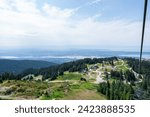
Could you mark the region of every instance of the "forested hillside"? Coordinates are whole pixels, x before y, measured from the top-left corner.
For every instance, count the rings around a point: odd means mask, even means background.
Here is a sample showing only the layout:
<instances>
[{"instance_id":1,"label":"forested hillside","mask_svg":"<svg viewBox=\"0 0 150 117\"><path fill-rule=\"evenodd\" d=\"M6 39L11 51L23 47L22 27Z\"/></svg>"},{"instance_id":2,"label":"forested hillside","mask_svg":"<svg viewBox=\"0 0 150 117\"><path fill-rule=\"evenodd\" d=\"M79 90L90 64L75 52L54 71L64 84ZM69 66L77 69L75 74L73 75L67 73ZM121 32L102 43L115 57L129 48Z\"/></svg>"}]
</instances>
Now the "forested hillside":
<instances>
[{"instance_id":1,"label":"forested hillside","mask_svg":"<svg viewBox=\"0 0 150 117\"><path fill-rule=\"evenodd\" d=\"M114 60L117 60L117 57L113 57L109 58L95 58L93 59L87 58L75 61L61 64L62 65L58 65L45 68L37 69L39 70L33 69L28 69L24 71L23 71L21 75L25 76L26 75L30 74L39 75L39 74L43 75L43 79L47 79L50 78L50 80L54 80L60 75L64 75L62 74L66 71L73 72L83 72L87 70L87 65L85 64L90 64L103 63L105 61L109 61L110 63Z\"/></svg>"},{"instance_id":2,"label":"forested hillside","mask_svg":"<svg viewBox=\"0 0 150 117\"><path fill-rule=\"evenodd\" d=\"M29 60L12 60L0 59L0 74L6 72L10 72L15 74L19 74L20 73L24 70L28 69L29 68L37 68L37 69L50 66L55 65L57 64L45 61L41 61Z\"/></svg>"},{"instance_id":3,"label":"forested hillside","mask_svg":"<svg viewBox=\"0 0 150 117\"><path fill-rule=\"evenodd\" d=\"M7 95L13 96L18 98L23 96L26 100L28 98L39 99L98 99L121 100L125 100L146 99L150 99L150 76L149 72L150 66L150 61L144 60L142 62L142 71L139 75L139 60L134 58L123 58L112 57L108 58L87 58L75 61L64 63L63 64L36 69L32 68L25 70L19 74L8 73L4 73L0 75L0 96ZM35 84L39 84L39 88L37 85Z\"/></svg>"},{"instance_id":4,"label":"forested hillside","mask_svg":"<svg viewBox=\"0 0 150 117\"><path fill-rule=\"evenodd\" d=\"M140 79L142 79L142 82L138 84L135 90L135 99L150 99L150 61L148 60L142 60L142 63L141 72L139 76ZM125 58L128 62L128 63L133 69L135 71L138 73L139 73L139 60L134 58Z\"/></svg>"}]
</instances>

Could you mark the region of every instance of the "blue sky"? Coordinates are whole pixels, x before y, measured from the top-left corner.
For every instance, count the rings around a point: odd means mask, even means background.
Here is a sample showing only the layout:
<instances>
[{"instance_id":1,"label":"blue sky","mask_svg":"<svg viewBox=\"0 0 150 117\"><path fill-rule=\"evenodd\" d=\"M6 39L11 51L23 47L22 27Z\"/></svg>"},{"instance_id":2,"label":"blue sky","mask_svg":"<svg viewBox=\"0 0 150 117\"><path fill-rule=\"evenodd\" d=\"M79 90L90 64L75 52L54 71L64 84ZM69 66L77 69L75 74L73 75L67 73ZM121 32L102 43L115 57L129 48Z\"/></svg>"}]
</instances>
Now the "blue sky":
<instances>
[{"instance_id":1,"label":"blue sky","mask_svg":"<svg viewBox=\"0 0 150 117\"><path fill-rule=\"evenodd\" d=\"M99 13L102 13L103 17L101 17L101 19L106 20L111 20L117 18L123 19L136 20L141 20L141 18L143 11L143 0L97 0L100 2L92 2L96 0L42 0L38 0L38 7L40 8L43 3L44 2L48 2L46 3L52 4L61 8L76 8L81 7L76 14L81 15L81 17L86 16L91 16L95 15Z\"/></svg>"},{"instance_id":2,"label":"blue sky","mask_svg":"<svg viewBox=\"0 0 150 117\"><path fill-rule=\"evenodd\" d=\"M141 34L142 20L143 14L144 0L0 0L0 37L1 49L36 49L69 49L73 48L78 49L99 49L122 50L139 50ZM146 27L145 46L144 51L150 51L150 36L147 31L150 30L150 9L148 10L147 24Z\"/></svg>"}]
</instances>

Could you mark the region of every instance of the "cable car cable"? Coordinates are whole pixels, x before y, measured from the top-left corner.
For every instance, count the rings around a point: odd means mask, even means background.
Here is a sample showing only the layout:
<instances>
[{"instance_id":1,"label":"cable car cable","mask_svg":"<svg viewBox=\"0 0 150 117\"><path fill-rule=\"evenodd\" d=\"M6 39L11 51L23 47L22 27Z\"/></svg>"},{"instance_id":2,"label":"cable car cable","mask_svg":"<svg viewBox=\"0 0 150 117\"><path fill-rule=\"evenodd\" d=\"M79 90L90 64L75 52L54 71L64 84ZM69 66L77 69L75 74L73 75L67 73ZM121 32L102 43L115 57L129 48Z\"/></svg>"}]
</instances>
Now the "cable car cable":
<instances>
[{"instance_id":1,"label":"cable car cable","mask_svg":"<svg viewBox=\"0 0 150 117\"><path fill-rule=\"evenodd\" d=\"M144 38L145 30L145 26L146 20L147 10L148 0L145 0L144 9L143 23L142 32L141 43L140 54L139 67L139 74L141 74L141 67L142 61L143 47Z\"/></svg>"}]
</instances>

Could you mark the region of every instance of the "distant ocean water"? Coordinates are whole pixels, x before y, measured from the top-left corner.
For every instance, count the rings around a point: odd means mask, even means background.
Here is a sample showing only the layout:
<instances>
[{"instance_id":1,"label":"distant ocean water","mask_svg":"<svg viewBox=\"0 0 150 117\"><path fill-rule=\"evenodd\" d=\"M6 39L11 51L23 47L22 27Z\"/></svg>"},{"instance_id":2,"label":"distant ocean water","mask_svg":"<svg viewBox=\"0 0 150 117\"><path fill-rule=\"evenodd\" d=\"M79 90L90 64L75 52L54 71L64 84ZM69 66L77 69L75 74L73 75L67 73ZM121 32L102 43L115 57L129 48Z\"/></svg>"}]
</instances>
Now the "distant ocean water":
<instances>
[{"instance_id":1,"label":"distant ocean water","mask_svg":"<svg viewBox=\"0 0 150 117\"><path fill-rule=\"evenodd\" d=\"M45 59L53 59L58 58L63 59L64 58L73 59L77 59L92 58L102 58L109 57L113 57L116 55L112 56L81 56L75 55L77 56L37 56L39 57L31 56L20 56L22 57L16 56L0 56L0 59L42 59L40 60ZM119 56L115 56L118 57L133 57L137 58L140 56L138 55L121 55ZM150 58L150 55L144 55L141 57L146 58Z\"/></svg>"},{"instance_id":2,"label":"distant ocean water","mask_svg":"<svg viewBox=\"0 0 150 117\"><path fill-rule=\"evenodd\" d=\"M7 59L24 60L49 60L47 61L51 60L56 59L54 60L58 59L60 59L58 60L63 59L67 61L68 59L69 61L72 60L87 58L98 58L111 57L115 56L120 57L134 57L139 58L139 52L120 51L114 51L98 50L68 50L66 51L38 51L16 52L5 52L1 53L0 51L0 59ZM143 52L143 58L150 59L150 52Z\"/></svg>"},{"instance_id":3,"label":"distant ocean water","mask_svg":"<svg viewBox=\"0 0 150 117\"><path fill-rule=\"evenodd\" d=\"M125 55L120 55L123 57L133 57L137 58L141 56L138 54L127 54ZM150 59L150 54L143 54L142 57L148 59Z\"/></svg>"}]
</instances>

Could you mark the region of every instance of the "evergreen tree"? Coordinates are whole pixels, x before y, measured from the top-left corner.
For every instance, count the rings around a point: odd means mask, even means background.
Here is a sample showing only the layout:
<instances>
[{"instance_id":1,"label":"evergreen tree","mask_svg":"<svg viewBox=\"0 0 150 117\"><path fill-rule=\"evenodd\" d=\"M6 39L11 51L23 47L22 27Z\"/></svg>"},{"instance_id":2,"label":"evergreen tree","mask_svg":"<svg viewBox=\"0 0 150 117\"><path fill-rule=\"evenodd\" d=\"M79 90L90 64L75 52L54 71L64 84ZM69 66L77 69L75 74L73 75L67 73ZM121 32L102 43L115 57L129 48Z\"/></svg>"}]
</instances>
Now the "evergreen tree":
<instances>
[{"instance_id":1,"label":"evergreen tree","mask_svg":"<svg viewBox=\"0 0 150 117\"><path fill-rule=\"evenodd\" d=\"M110 89L110 100L114 100L114 93L115 85L115 81L113 81Z\"/></svg>"},{"instance_id":2,"label":"evergreen tree","mask_svg":"<svg viewBox=\"0 0 150 117\"><path fill-rule=\"evenodd\" d=\"M106 89L107 87L106 91L106 95L107 99L110 99L110 84L108 80L107 81L107 85Z\"/></svg>"}]
</instances>

